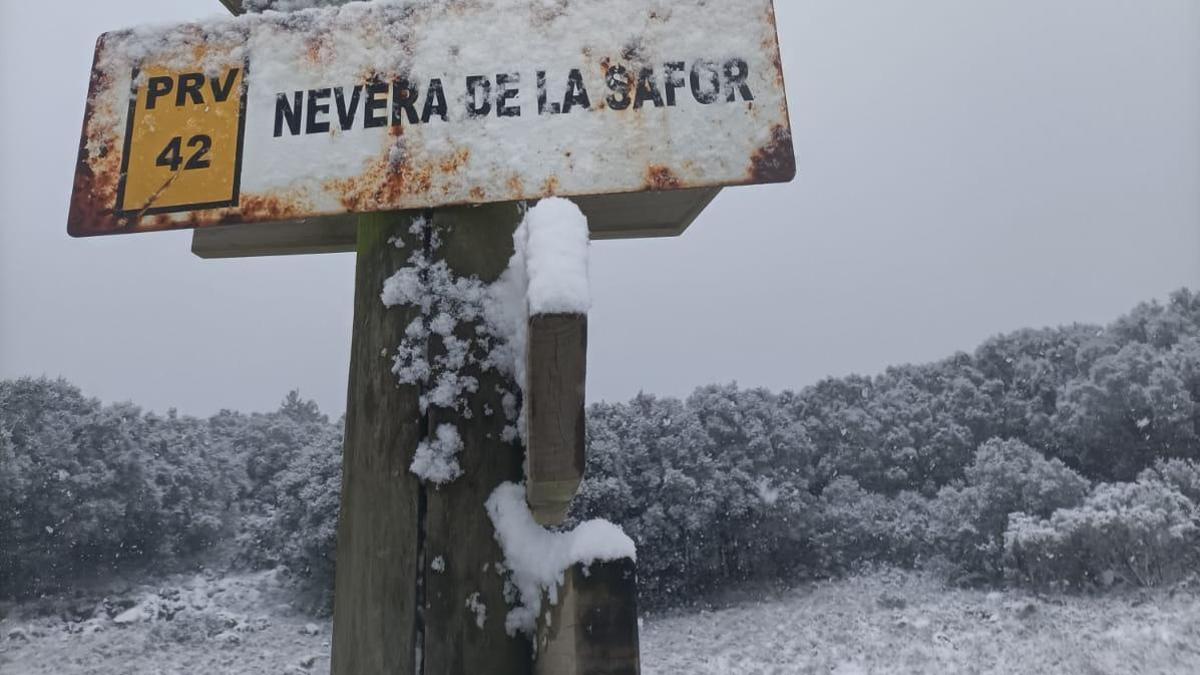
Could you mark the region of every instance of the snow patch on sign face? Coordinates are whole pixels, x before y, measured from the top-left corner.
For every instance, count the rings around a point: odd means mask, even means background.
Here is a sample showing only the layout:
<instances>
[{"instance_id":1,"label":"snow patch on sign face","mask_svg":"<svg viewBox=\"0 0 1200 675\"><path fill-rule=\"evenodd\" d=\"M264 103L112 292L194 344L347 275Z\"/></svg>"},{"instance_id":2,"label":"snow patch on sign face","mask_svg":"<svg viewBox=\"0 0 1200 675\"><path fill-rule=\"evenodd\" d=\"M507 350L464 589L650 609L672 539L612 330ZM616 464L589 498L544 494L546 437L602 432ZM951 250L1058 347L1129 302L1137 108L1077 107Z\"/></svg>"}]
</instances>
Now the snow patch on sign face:
<instances>
[{"instance_id":1,"label":"snow patch on sign face","mask_svg":"<svg viewBox=\"0 0 1200 675\"><path fill-rule=\"evenodd\" d=\"M536 620L542 608L542 593L548 593L550 604L557 604L558 588L563 582L565 573L573 566L625 559L636 560L636 548L632 540L617 526L607 521L597 520L582 523L570 532L552 532L537 524L527 506L524 486L507 482L496 489L485 504L495 530L495 536L505 555L504 565L509 571L511 580L519 592L519 605L510 610L506 618L506 631L513 636L519 631L532 635L536 627Z\"/></svg>"},{"instance_id":2,"label":"snow patch on sign face","mask_svg":"<svg viewBox=\"0 0 1200 675\"><path fill-rule=\"evenodd\" d=\"M529 211L525 220L526 236L526 265L528 272L527 298L530 314L550 314L554 313L587 314L591 303L588 273L588 256L589 236L586 218L575 204L564 198L544 199Z\"/></svg>"}]
</instances>

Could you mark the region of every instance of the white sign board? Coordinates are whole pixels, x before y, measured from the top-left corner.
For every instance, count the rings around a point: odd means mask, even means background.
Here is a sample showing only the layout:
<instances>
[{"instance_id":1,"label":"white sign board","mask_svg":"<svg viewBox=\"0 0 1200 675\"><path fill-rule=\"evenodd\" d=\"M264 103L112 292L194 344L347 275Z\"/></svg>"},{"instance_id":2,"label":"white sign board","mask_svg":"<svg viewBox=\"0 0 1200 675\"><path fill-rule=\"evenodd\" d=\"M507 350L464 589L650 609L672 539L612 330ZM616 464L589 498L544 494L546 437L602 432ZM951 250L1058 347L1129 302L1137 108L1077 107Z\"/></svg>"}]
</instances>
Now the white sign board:
<instances>
[{"instance_id":1,"label":"white sign board","mask_svg":"<svg viewBox=\"0 0 1200 675\"><path fill-rule=\"evenodd\" d=\"M692 218L720 186L789 181L796 171L771 0L623 0L549 3L539 0L380 0L285 14L270 12L196 24L107 32L97 44L68 228L76 236L336 217L356 213L534 199L549 195L574 197L680 191L678 212ZM634 234L637 210L608 203L609 227Z\"/></svg>"}]
</instances>

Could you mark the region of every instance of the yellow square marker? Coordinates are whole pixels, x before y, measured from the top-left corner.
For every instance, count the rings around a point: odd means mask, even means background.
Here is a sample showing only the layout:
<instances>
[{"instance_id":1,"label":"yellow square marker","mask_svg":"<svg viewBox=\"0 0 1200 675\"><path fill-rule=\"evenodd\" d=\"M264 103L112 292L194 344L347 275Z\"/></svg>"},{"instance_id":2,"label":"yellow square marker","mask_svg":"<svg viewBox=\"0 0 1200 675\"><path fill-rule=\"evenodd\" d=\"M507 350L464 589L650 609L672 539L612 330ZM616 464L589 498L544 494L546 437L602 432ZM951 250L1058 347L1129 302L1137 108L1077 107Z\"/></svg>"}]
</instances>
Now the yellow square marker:
<instances>
[{"instance_id":1,"label":"yellow square marker","mask_svg":"<svg viewBox=\"0 0 1200 675\"><path fill-rule=\"evenodd\" d=\"M245 64L221 69L214 74L200 69L177 71L154 67L134 74L135 89L131 94L120 185L117 198L117 212L129 214L145 214L233 206L238 203L245 110Z\"/></svg>"}]
</instances>

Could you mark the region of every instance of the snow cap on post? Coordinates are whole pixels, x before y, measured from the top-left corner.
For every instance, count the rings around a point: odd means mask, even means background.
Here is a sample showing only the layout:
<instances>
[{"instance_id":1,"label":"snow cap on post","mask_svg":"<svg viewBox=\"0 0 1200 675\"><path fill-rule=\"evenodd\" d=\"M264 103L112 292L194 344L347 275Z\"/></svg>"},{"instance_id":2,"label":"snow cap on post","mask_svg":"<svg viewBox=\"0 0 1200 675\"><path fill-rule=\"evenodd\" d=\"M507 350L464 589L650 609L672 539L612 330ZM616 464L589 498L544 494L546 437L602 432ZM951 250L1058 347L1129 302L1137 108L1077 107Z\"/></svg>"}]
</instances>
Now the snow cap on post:
<instances>
[{"instance_id":1,"label":"snow cap on post","mask_svg":"<svg viewBox=\"0 0 1200 675\"><path fill-rule=\"evenodd\" d=\"M588 275L588 252L589 238L587 220L578 207L567 199L552 198L541 201L529 211L526 217L526 263L528 278L527 297L530 315L549 314L587 314L591 303Z\"/></svg>"}]
</instances>

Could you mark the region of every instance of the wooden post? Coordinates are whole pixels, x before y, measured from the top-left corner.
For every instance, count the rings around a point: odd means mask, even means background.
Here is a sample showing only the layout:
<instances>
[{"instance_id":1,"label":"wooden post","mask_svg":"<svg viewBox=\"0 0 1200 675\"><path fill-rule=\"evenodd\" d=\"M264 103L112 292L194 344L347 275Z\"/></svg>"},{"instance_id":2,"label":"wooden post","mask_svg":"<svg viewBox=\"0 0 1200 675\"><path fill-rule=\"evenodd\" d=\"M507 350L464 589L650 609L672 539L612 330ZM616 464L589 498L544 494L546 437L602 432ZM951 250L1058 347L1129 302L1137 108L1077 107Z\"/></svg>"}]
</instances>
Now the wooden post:
<instances>
[{"instance_id":1,"label":"wooden post","mask_svg":"<svg viewBox=\"0 0 1200 675\"><path fill-rule=\"evenodd\" d=\"M510 637L505 630L506 604L500 565L503 558L484 505L494 489L505 481L521 481L522 452L518 445L501 441L506 421L502 412L504 392L516 390L516 385L494 372L467 372L479 379L478 392L469 396L469 416L434 408L421 415L418 386L400 386L391 369L393 354L419 310L412 307L386 308L379 297L385 280L404 265L415 249L424 246L428 255L444 260L456 275L492 283L505 268L513 250L512 236L521 214L514 203L437 211L431 219L442 243L437 250L409 230L416 213L362 216L358 233L356 291L342 496L337 553L332 672L336 675L528 675L532 670L531 642L522 637ZM464 446L457 457L464 475L441 488L423 484L409 471L418 443L446 422L457 426ZM458 327L459 337L471 337L475 325L463 324ZM390 243L398 237L404 247Z\"/></svg>"},{"instance_id":2,"label":"wooden post","mask_svg":"<svg viewBox=\"0 0 1200 675\"><path fill-rule=\"evenodd\" d=\"M534 517L541 525L558 525L564 521L583 477L585 465L585 391L587 335L587 316L579 314L531 315L528 325L526 408L528 457L527 498Z\"/></svg>"},{"instance_id":3,"label":"wooden post","mask_svg":"<svg viewBox=\"0 0 1200 675\"><path fill-rule=\"evenodd\" d=\"M636 565L631 559L593 564L587 568L577 564L565 573L557 605L544 604L547 609L538 619L537 636L538 657L535 670L535 675L639 675L640 661L636 596Z\"/></svg>"},{"instance_id":4,"label":"wooden post","mask_svg":"<svg viewBox=\"0 0 1200 675\"><path fill-rule=\"evenodd\" d=\"M413 214L374 214L361 217L357 240L357 263L341 499L336 556L332 671L333 675L415 674L417 557L421 491L417 479L408 470L423 430L416 387L398 387L387 353L400 344L406 325L419 314L413 307L386 309L379 296L385 278L404 265L417 238L408 233ZM392 236L404 237L408 250L387 243Z\"/></svg>"},{"instance_id":5,"label":"wooden post","mask_svg":"<svg viewBox=\"0 0 1200 675\"><path fill-rule=\"evenodd\" d=\"M503 557L484 503L500 484L522 481L523 452L518 444L501 441L507 424L503 402L505 392L519 393L518 384L494 371L480 372L469 372L479 379L478 392L469 396L470 418L436 409L431 416L431 425L451 423L457 426L464 446L458 457L464 476L437 490L428 490L425 543L426 597L424 654L426 675L525 675L532 671L531 643L524 637L508 637L504 626L508 610L500 567ZM504 271L513 252L513 234L522 216L516 203L437 210L432 221L443 243L435 253L459 277L475 276L487 284L495 281ZM468 339L475 330L474 324L460 324L457 335ZM432 561L441 557L445 571L431 570ZM486 615L476 614L475 606L486 607Z\"/></svg>"}]
</instances>

